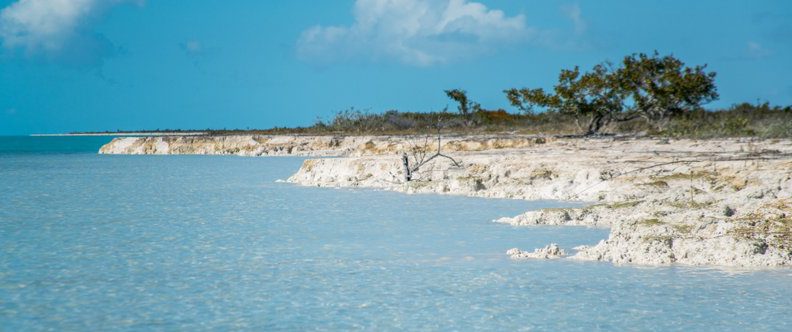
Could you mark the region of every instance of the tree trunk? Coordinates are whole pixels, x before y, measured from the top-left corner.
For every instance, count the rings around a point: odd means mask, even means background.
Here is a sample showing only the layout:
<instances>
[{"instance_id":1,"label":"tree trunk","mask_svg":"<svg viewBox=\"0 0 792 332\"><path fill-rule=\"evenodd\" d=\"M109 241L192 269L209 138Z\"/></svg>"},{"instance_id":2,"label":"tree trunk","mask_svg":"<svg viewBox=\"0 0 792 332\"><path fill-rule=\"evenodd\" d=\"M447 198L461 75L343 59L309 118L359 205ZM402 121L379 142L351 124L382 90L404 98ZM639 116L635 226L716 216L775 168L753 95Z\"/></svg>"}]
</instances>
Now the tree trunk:
<instances>
[{"instance_id":1,"label":"tree trunk","mask_svg":"<svg viewBox=\"0 0 792 332\"><path fill-rule=\"evenodd\" d=\"M409 165L409 161L408 157L406 153L403 153L402 157L402 161L404 172L404 178L405 182L407 182L411 181L412 175L411 176L411 171Z\"/></svg>"},{"instance_id":2,"label":"tree trunk","mask_svg":"<svg viewBox=\"0 0 792 332\"><path fill-rule=\"evenodd\" d=\"M606 123L605 118L605 116L601 114L594 114L588 126L588 129L586 135L594 135L598 133L605 124Z\"/></svg>"}]
</instances>

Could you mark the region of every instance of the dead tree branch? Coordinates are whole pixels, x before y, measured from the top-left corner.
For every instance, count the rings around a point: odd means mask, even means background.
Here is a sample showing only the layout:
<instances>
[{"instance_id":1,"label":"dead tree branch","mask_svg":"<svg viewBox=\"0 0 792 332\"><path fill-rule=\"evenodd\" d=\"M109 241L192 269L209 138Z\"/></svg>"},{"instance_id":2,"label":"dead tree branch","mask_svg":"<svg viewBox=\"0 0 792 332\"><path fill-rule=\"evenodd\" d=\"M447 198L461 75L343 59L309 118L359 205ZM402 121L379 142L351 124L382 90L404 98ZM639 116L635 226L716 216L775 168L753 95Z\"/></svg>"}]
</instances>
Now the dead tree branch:
<instances>
[{"instance_id":1,"label":"dead tree branch","mask_svg":"<svg viewBox=\"0 0 792 332\"><path fill-rule=\"evenodd\" d=\"M413 156L414 166L410 167L410 161L405 151L402 155L402 163L404 171L404 176L405 182L411 181L414 173L418 172L421 168L436 158L445 158L451 161L454 167L462 167L461 163L452 157L449 156L442 153L442 142L441 127L438 122L437 129L437 149L436 153L428 157L426 157L429 151L429 134L425 137L423 146L419 147L411 143L411 152Z\"/></svg>"}]
</instances>

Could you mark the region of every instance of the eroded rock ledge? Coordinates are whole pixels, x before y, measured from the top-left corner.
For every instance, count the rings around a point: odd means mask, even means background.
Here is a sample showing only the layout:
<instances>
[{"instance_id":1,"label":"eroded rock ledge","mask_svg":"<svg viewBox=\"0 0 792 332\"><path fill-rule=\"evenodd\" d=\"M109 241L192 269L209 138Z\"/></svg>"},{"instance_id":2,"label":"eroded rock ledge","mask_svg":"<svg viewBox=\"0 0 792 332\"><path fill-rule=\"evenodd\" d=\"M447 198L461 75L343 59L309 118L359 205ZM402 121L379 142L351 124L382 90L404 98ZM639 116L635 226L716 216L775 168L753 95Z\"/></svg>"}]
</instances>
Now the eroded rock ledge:
<instances>
[{"instance_id":1,"label":"eroded rock ledge","mask_svg":"<svg viewBox=\"0 0 792 332\"><path fill-rule=\"evenodd\" d=\"M517 248L509 249L506 253L510 258L514 260L535 259L555 259L564 257L566 254L565 250L561 248L555 243L551 243L543 248L538 248L531 252L521 250Z\"/></svg>"},{"instance_id":2,"label":"eroded rock ledge","mask_svg":"<svg viewBox=\"0 0 792 332\"><path fill-rule=\"evenodd\" d=\"M340 187L372 187L411 193L433 193L517 199L558 199L590 202L585 208L543 209L496 221L518 227L536 225L574 225L611 228L610 236L596 245L579 247L570 258L607 261L619 264L667 265L672 264L754 267L792 266L792 140L725 140L573 139L521 136L446 137L443 142L442 151L462 161L462 167L454 167L444 159L424 166L410 183L404 183L400 158L401 153L422 146L424 139L415 137L249 136L190 137L118 138L102 148L100 154L212 154L253 156L274 155L335 156L340 158L308 159L288 181L302 185Z\"/></svg>"},{"instance_id":3,"label":"eroded rock ledge","mask_svg":"<svg viewBox=\"0 0 792 332\"><path fill-rule=\"evenodd\" d=\"M622 264L666 265L673 264L743 267L769 267L792 266L792 142L787 140L762 141L742 140L673 141L642 139L619 140L611 139L555 139L525 147L478 151L457 150L449 154L462 160L463 167L457 168L442 160L433 163L418 173L416 181L403 183L399 158L395 155L373 155L350 158L318 159L306 160L300 170L288 180L294 183L314 186L373 187L412 193L434 193L521 199L555 199L584 201L592 203L585 208L549 209L528 212L512 218L501 218L496 222L519 226L542 225L576 225L611 228L610 237L595 245L579 247L572 259L599 260Z\"/></svg>"},{"instance_id":4,"label":"eroded rock ledge","mask_svg":"<svg viewBox=\"0 0 792 332\"><path fill-rule=\"evenodd\" d=\"M156 154L228 155L251 156L349 156L388 155L413 148L415 144L425 143L422 139L414 138L407 140L403 137L383 136L313 136L232 135L228 136L168 136L146 137L120 137L101 147L99 154L129 154L133 155ZM480 151L527 147L546 139L527 136L518 136L507 138L495 136L479 136L474 141L466 137L450 138L443 143L443 151Z\"/></svg>"}]
</instances>

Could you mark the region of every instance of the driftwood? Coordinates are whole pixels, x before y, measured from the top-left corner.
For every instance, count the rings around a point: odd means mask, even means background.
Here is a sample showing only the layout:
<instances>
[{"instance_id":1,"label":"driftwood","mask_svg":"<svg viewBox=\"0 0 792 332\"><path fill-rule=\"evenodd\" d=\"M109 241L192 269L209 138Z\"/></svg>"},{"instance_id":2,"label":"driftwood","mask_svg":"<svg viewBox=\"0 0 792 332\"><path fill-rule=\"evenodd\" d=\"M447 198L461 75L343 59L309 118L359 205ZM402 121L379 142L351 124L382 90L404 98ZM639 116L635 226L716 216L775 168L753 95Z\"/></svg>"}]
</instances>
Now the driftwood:
<instances>
[{"instance_id":1,"label":"driftwood","mask_svg":"<svg viewBox=\"0 0 792 332\"><path fill-rule=\"evenodd\" d=\"M413 174L419 171L422 166L439 157L449 159L455 167L461 167L461 163L449 156L444 154L441 152L442 144L441 142L442 138L440 132L440 128L438 125L437 142L437 152L427 158L427 153L429 142L429 135L425 138L423 147L419 147L413 146L413 157L415 165L411 167L409 158L406 152L402 154L402 164L404 172L404 179L406 183L413 179Z\"/></svg>"}]
</instances>

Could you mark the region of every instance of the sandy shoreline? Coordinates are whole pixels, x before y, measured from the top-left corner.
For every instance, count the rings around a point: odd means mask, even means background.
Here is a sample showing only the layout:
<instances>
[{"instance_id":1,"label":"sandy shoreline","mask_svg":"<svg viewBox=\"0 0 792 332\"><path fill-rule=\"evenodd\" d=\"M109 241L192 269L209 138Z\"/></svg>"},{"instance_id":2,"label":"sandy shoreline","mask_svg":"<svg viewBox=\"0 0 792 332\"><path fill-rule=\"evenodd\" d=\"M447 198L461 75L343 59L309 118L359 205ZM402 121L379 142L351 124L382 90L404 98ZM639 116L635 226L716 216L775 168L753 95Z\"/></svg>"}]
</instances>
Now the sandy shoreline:
<instances>
[{"instance_id":1,"label":"sandy shoreline","mask_svg":"<svg viewBox=\"0 0 792 332\"><path fill-rule=\"evenodd\" d=\"M412 193L432 193L533 200L548 199L594 202L589 207L532 211L497 221L520 227L535 225L577 225L611 228L610 237L591 247L562 248L575 259L607 261L618 264L667 265L672 264L759 268L792 266L792 141L740 139L699 140L629 139L608 138L588 139L567 139L521 136L488 136L450 137L443 141L442 151L461 161L462 167L454 167L448 160L438 159L424 166L410 183L404 183L400 154L423 145L424 138L407 137L255 136L116 138L99 151L104 154L207 154L257 156L286 155L340 157L308 159L288 181L301 185L328 187L370 187ZM505 242L504 251L511 247Z\"/></svg>"}]
</instances>

